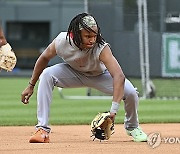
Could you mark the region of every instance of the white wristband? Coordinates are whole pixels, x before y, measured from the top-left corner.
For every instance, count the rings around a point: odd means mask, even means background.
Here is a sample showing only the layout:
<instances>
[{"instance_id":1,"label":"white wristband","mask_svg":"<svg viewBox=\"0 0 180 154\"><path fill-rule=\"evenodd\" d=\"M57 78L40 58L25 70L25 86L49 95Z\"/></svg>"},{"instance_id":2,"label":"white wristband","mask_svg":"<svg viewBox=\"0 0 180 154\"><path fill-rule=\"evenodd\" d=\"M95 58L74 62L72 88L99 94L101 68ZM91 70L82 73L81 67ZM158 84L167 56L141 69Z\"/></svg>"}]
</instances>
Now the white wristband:
<instances>
[{"instance_id":1,"label":"white wristband","mask_svg":"<svg viewBox=\"0 0 180 154\"><path fill-rule=\"evenodd\" d=\"M110 111L110 113L117 113L119 109L120 104L116 102L113 101L112 104Z\"/></svg>"}]
</instances>

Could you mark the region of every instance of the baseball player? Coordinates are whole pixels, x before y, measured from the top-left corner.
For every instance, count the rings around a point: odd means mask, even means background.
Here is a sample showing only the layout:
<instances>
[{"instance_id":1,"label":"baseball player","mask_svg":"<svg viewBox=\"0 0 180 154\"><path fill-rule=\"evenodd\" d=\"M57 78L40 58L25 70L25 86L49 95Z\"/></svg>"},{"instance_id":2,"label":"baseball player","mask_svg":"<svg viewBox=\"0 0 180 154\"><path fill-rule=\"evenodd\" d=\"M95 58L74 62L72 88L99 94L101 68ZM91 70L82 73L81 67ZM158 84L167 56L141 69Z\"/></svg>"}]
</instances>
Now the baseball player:
<instances>
[{"instance_id":1,"label":"baseball player","mask_svg":"<svg viewBox=\"0 0 180 154\"><path fill-rule=\"evenodd\" d=\"M119 108L121 99L123 100L125 105L125 127L127 134L133 137L134 141L140 142L147 140L147 135L143 132L139 126L137 109L138 107L138 96L136 90L128 79L127 80L119 64L113 55L109 44L102 38L98 24L93 16L85 12L74 17L71 21L67 32L62 32L54 39L40 56L36 62L29 84L21 94L21 101L25 104L29 104L29 99L33 93L34 88L37 81L39 78L39 82L37 94L37 115L38 123L36 126L36 130L35 134L31 136L29 142L32 143L49 143L49 134L51 129L48 125L50 106L52 99L52 92L55 86L63 88L87 87L91 87L112 95L113 97L110 109L110 117L114 120ZM47 68L48 62L55 56L61 57L64 61L64 63L60 63Z\"/></svg>"}]
</instances>

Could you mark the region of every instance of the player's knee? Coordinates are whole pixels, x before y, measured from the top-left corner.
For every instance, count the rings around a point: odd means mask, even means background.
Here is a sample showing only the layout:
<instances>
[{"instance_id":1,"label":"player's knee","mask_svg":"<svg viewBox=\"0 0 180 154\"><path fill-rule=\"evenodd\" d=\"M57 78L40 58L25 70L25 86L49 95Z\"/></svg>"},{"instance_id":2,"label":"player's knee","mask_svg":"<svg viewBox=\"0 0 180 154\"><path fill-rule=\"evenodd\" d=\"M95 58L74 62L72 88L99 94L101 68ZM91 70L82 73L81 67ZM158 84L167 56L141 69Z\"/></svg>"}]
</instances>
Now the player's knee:
<instances>
[{"instance_id":1,"label":"player's knee","mask_svg":"<svg viewBox=\"0 0 180 154\"><path fill-rule=\"evenodd\" d=\"M51 79L51 75L49 74L51 74L49 68L45 68L40 76L40 80L47 79L45 80Z\"/></svg>"},{"instance_id":2,"label":"player's knee","mask_svg":"<svg viewBox=\"0 0 180 154\"><path fill-rule=\"evenodd\" d=\"M129 90L127 94L125 95L125 99L128 99L126 98L133 100L138 100L138 91L137 93L136 89L132 88L134 89Z\"/></svg>"}]
</instances>

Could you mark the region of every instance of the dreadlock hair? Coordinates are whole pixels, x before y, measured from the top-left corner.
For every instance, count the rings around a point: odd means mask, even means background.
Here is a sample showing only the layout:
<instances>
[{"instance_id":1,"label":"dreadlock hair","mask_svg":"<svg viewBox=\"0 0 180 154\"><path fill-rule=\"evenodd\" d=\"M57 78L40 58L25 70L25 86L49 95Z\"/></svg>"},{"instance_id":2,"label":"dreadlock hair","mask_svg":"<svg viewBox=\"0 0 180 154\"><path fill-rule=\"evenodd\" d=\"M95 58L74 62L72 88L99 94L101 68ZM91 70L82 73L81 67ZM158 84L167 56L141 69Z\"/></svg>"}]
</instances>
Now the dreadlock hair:
<instances>
[{"instance_id":1,"label":"dreadlock hair","mask_svg":"<svg viewBox=\"0 0 180 154\"><path fill-rule=\"evenodd\" d=\"M91 31L97 34L96 44L97 42L99 47L100 43L102 46L105 42L105 41L101 35L100 31L100 27L99 27L95 18L94 18L96 22L98 30L98 32L96 32L90 27L84 23L82 18L89 15L93 17L93 16L87 13L82 13L80 14L79 14L72 19L68 28L68 32L66 38L66 39L70 39L69 40L70 45L73 45L71 44L70 33L74 34L73 35L73 43L81 50L80 46L82 42L81 34L81 30L79 29L79 25L81 25L85 30L90 31Z\"/></svg>"}]
</instances>

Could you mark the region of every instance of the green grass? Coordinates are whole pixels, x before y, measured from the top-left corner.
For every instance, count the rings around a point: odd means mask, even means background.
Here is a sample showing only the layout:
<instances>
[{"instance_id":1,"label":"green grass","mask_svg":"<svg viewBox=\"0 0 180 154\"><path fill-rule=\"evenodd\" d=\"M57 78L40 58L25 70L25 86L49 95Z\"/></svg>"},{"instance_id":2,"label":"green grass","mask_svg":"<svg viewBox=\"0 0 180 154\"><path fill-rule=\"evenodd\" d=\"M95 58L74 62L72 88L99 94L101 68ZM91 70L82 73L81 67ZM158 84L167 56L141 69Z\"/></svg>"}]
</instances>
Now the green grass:
<instances>
[{"instance_id":1,"label":"green grass","mask_svg":"<svg viewBox=\"0 0 180 154\"><path fill-rule=\"evenodd\" d=\"M26 125L34 125L37 123L36 114L36 100L37 86L36 86L34 94L31 98L29 105L24 105L21 101L21 93L28 84L28 78L0 78L0 125L3 126ZM60 98L58 90L55 87L53 94L53 100L51 105L50 120L50 125L68 124L90 124L91 121L97 113L109 110L111 104L111 100L66 100ZM150 100L141 100L139 104L139 117L140 123L176 123L180 122L180 104L179 100L159 100L154 99ZM81 93L83 95L85 95L85 89L67 89L63 91L65 94L74 95ZM121 106L117 116L116 117L116 123L123 123L124 115L124 111L123 102L121 102Z\"/></svg>"},{"instance_id":2,"label":"green grass","mask_svg":"<svg viewBox=\"0 0 180 154\"><path fill-rule=\"evenodd\" d=\"M176 97L180 98L180 79L178 78L168 78L170 79L166 78L163 79L161 78L157 79L152 79L153 82L155 86L156 90L156 97ZM130 80L133 84L136 88L137 87L140 94L142 97L142 91L141 80L137 78L136 79L132 78L130 78Z\"/></svg>"}]
</instances>

